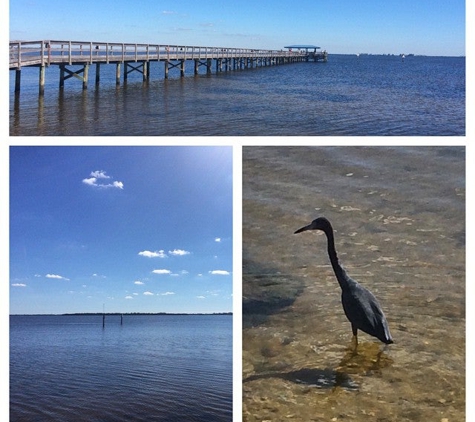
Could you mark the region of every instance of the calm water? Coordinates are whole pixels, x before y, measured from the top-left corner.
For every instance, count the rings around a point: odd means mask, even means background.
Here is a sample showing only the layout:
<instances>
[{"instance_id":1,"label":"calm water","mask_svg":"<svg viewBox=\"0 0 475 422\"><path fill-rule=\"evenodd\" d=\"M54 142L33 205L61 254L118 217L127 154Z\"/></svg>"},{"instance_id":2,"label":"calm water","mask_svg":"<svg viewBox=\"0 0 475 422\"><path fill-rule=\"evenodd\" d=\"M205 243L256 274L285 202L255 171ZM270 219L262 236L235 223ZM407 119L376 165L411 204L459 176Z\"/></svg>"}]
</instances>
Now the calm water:
<instances>
[{"instance_id":1,"label":"calm water","mask_svg":"<svg viewBox=\"0 0 475 422\"><path fill-rule=\"evenodd\" d=\"M175 422L190 421L215 422L232 420L232 316L124 316L124 325L120 327L120 316L108 316L103 330L101 316L10 316L10 421L152 421Z\"/></svg>"},{"instance_id":2,"label":"calm water","mask_svg":"<svg viewBox=\"0 0 475 422\"><path fill-rule=\"evenodd\" d=\"M177 69L170 70L170 80L163 80L163 63L151 63L151 82L144 84L138 72L130 73L128 84L115 87L115 65L102 66L100 87L94 87L95 67L91 65L89 89L83 92L81 82L73 78L65 82L64 92L59 91L59 71L56 65L48 68L46 74L46 92L43 98L38 97L38 68L22 69L22 89L19 99L14 100L14 73L10 71L10 135L232 135L236 136L279 135L465 135L465 58L431 57L408 57L403 61L398 56L361 56L331 55L327 63L301 63L248 70L224 72L219 74L192 76L192 64L187 63L187 78L179 79Z\"/></svg>"},{"instance_id":3,"label":"calm water","mask_svg":"<svg viewBox=\"0 0 475 422\"><path fill-rule=\"evenodd\" d=\"M452 422L465 420L465 154L462 147L243 147L243 413L245 422L280 421L337 421ZM334 224L336 246L341 262L350 275L375 294L386 314L395 343L387 347L366 333L360 333L357 354L352 353L350 324L344 315L340 299L341 292L329 262L325 235L317 232L292 233L322 214Z\"/></svg>"}]
</instances>

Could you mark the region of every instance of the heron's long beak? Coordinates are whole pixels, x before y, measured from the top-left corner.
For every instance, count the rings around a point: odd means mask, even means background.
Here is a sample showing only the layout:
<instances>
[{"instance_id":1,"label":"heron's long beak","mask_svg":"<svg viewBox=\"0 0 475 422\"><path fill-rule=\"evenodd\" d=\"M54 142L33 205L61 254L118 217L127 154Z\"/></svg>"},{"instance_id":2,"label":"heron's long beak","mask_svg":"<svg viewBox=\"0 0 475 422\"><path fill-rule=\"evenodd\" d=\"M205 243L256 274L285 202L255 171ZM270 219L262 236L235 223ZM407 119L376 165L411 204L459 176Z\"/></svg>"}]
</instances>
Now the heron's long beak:
<instances>
[{"instance_id":1,"label":"heron's long beak","mask_svg":"<svg viewBox=\"0 0 475 422\"><path fill-rule=\"evenodd\" d=\"M312 225L308 225L306 226L305 226L301 228L294 232L294 234L297 234L307 230L310 230L311 228L310 226Z\"/></svg>"}]
</instances>

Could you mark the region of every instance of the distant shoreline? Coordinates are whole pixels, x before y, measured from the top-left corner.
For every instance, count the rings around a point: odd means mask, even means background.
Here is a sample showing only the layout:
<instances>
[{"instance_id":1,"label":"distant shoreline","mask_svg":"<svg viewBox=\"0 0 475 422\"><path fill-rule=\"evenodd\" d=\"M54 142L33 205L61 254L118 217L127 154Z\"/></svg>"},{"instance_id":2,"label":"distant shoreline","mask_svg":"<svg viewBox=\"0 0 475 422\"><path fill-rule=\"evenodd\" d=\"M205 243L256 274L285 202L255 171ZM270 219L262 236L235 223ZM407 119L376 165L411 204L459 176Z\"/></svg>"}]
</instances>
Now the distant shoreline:
<instances>
[{"instance_id":1,"label":"distant shoreline","mask_svg":"<svg viewBox=\"0 0 475 422\"><path fill-rule=\"evenodd\" d=\"M187 315L191 316L208 315L233 315L233 312L209 313L169 313L165 312L149 313L138 312L120 313L121 312L105 313L98 312L94 313L73 313L51 314L10 314L10 316L100 316L104 315L109 316L121 316L119 315L128 316L150 316L154 315L167 316L176 316Z\"/></svg>"}]
</instances>

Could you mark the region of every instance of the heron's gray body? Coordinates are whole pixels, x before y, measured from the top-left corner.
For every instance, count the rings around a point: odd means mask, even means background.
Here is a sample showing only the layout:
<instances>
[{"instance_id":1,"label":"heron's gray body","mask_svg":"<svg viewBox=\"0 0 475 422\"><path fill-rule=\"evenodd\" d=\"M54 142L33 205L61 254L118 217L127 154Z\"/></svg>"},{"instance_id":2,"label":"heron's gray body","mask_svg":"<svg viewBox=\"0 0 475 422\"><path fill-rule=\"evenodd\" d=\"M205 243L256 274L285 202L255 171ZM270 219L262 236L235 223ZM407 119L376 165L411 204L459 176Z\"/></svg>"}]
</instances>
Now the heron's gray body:
<instances>
[{"instance_id":1,"label":"heron's gray body","mask_svg":"<svg viewBox=\"0 0 475 422\"><path fill-rule=\"evenodd\" d=\"M375 297L370 291L348 276L346 272L340 264L336 253L334 241L333 229L329 221L325 217L320 217L313 221L310 225L303 227L294 233L299 233L308 230L322 230L326 234L328 245L328 254L336 277L342 290L342 304L345 314L350 322L352 327L353 335L357 336L357 329L377 338L385 344L389 344L393 343L386 318L379 303Z\"/></svg>"}]
</instances>

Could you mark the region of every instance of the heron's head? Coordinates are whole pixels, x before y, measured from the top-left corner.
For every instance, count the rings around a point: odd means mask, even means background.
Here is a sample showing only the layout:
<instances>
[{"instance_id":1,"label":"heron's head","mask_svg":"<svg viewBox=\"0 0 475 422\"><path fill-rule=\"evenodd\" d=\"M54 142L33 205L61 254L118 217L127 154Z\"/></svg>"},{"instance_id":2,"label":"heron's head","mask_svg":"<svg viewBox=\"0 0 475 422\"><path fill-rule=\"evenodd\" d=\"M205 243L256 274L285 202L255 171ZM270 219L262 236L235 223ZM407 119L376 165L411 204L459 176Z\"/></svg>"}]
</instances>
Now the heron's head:
<instances>
[{"instance_id":1,"label":"heron's head","mask_svg":"<svg viewBox=\"0 0 475 422\"><path fill-rule=\"evenodd\" d=\"M332 227L329 221L329 220L324 217L319 217L311 222L310 224L301 228L294 232L294 234L296 234L309 230L321 230L325 232L330 231L332 231Z\"/></svg>"}]
</instances>

